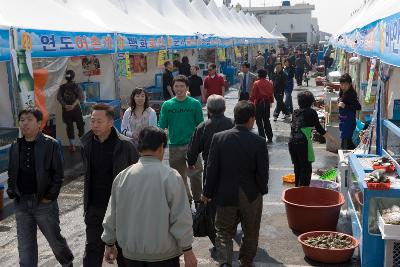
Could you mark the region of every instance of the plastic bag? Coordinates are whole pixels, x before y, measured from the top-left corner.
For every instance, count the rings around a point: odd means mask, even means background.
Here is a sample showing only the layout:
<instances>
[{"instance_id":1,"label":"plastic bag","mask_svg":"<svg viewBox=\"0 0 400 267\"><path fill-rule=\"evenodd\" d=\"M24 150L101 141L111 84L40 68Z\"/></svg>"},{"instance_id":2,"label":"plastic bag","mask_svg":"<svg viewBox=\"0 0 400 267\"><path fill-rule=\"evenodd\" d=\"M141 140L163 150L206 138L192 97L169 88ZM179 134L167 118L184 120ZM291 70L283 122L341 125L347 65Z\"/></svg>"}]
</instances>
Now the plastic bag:
<instances>
[{"instance_id":1,"label":"plastic bag","mask_svg":"<svg viewBox=\"0 0 400 267\"><path fill-rule=\"evenodd\" d=\"M208 208L205 204L201 203L196 210L196 211L193 215L193 233L195 237L205 237L213 235L215 232L214 224L213 219Z\"/></svg>"}]
</instances>

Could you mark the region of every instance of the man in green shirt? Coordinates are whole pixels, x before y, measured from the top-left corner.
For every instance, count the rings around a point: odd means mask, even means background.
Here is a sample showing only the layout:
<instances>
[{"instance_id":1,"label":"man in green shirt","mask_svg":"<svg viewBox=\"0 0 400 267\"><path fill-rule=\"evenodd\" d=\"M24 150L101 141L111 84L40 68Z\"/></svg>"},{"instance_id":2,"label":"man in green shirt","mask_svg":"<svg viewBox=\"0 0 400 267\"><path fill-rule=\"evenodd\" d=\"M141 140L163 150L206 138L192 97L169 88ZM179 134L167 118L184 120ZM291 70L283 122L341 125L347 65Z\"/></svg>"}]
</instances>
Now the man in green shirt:
<instances>
[{"instance_id":1,"label":"man in green shirt","mask_svg":"<svg viewBox=\"0 0 400 267\"><path fill-rule=\"evenodd\" d=\"M204 119L201 105L199 101L191 97L187 96L189 85L188 79L182 75L178 75L173 82L173 88L176 95L175 97L163 103L160 114L159 127L163 129L168 129L169 159L170 166L178 171L184 181L188 197L190 202L194 201L196 203L200 202L202 190L202 173L203 169L200 158L198 158L194 168L188 170L186 162L186 156L188 145L196 128ZM187 180L187 175L190 178L191 190L190 192Z\"/></svg>"}]
</instances>

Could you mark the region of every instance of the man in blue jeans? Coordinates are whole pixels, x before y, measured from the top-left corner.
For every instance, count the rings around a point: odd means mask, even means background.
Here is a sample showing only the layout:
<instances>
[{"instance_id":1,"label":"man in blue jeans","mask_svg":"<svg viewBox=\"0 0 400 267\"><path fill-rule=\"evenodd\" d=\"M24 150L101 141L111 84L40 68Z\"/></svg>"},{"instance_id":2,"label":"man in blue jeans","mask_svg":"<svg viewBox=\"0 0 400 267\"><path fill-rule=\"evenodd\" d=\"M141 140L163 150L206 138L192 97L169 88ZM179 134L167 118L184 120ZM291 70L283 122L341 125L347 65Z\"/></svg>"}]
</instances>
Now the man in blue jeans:
<instances>
[{"instance_id":1,"label":"man in blue jeans","mask_svg":"<svg viewBox=\"0 0 400 267\"><path fill-rule=\"evenodd\" d=\"M18 139L11 147L10 152L10 158L8 170L8 187L7 192L10 199L14 199L17 228L18 247L20 262L20 266L38 266L37 226L39 228L47 240L56 258L62 266L72 266L74 257L65 239L61 234L59 215L59 209L57 201L58 196L63 180L63 170L60 147L56 140L40 132L40 127L43 115L39 109L33 108L22 110L18 115L20 128L23 137Z\"/></svg>"}]
</instances>

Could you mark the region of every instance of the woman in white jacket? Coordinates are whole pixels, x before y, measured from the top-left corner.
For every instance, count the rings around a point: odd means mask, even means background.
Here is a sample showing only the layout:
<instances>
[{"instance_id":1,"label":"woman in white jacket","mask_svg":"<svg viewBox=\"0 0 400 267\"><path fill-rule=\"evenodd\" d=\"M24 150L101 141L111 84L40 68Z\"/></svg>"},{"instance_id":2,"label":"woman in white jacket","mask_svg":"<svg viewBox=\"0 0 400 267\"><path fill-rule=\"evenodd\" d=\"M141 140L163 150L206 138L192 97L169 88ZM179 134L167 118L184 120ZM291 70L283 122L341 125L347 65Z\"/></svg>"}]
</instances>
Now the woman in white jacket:
<instances>
[{"instance_id":1,"label":"woman in white jacket","mask_svg":"<svg viewBox=\"0 0 400 267\"><path fill-rule=\"evenodd\" d=\"M135 144L139 143L138 142L138 137L141 130L146 127L151 126L157 127L157 117L156 113L149 105L149 98L147 93L144 88L135 88L132 93L130 99L130 107L125 111L122 122L121 129L123 134L128 137L132 139Z\"/></svg>"}]
</instances>

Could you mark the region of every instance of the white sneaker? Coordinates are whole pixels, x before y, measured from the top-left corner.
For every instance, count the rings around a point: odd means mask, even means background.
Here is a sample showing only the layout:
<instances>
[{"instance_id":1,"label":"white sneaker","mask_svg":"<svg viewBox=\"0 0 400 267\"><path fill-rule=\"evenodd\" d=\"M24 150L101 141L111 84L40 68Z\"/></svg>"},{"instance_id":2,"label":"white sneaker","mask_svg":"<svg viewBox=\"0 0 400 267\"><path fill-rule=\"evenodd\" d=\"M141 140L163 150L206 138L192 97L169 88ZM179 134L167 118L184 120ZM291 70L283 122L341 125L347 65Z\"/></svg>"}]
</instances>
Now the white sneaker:
<instances>
[{"instance_id":1,"label":"white sneaker","mask_svg":"<svg viewBox=\"0 0 400 267\"><path fill-rule=\"evenodd\" d=\"M288 114L284 116L285 121L286 120L289 120L291 117L292 116Z\"/></svg>"},{"instance_id":2,"label":"white sneaker","mask_svg":"<svg viewBox=\"0 0 400 267\"><path fill-rule=\"evenodd\" d=\"M276 122L278 118L279 117L275 117L275 115L273 121Z\"/></svg>"}]
</instances>

